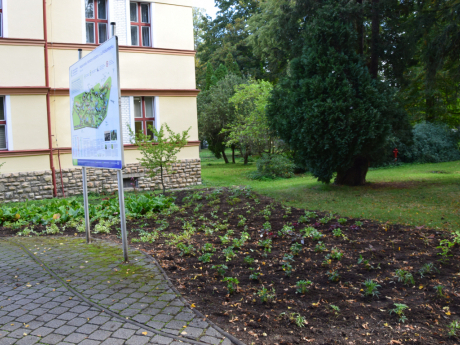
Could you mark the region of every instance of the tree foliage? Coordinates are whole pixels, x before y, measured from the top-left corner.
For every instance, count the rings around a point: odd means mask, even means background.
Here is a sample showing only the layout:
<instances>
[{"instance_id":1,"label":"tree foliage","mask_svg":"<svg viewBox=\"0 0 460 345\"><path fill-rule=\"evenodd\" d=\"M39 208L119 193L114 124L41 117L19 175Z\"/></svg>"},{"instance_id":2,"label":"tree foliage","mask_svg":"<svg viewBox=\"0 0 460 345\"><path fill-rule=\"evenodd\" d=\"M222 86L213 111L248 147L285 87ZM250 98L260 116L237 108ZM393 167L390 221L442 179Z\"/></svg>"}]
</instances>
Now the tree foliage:
<instances>
[{"instance_id":1,"label":"tree foliage","mask_svg":"<svg viewBox=\"0 0 460 345\"><path fill-rule=\"evenodd\" d=\"M266 81L253 81L248 84L240 85L236 87L236 93L231 97L229 101L235 108L235 118L233 122L222 131L228 135L227 146L234 145L240 147L243 153L245 165L249 154L254 153L262 154L264 152L271 153L274 147L274 139L269 128L266 113L266 107L268 103L268 99L273 87L271 83Z\"/></svg>"},{"instance_id":2,"label":"tree foliage","mask_svg":"<svg viewBox=\"0 0 460 345\"><path fill-rule=\"evenodd\" d=\"M166 190L164 179L164 173L173 173L172 165L178 161L176 156L187 143L189 135L190 128L182 133L174 133L166 123L162 124L159 131L151 125L148 125L149 129L153 136L145 134L141 132L134 134L130 128L130 136L141 152L142 157L137 159L140 161L140 165L146 168L146 174L150 177L155 177L159 173L164 195Z\"/></svg>"},{"instance_id":3,"label":"tree foliage","mask_svg":"<svg viewBox=\"0 0 460 345\"><path fill-rule=\"evenodd\" d=\"M221 131L231 124L235 119L235 106L229 102L231 98L235 93L235 87L246 82L246 80L233 74L228 74L209 89L200 93L197 98L198 118L198 124L200 140L207 140L210 150L218 158L223 156L226 162L228 162L225 153L226 143L228 139L228 134Z\"/></svg>"},{"instance_id":4,"label":"tree foliage","mask_svg":"<svg viewBox=\"0 0 460 345\"><path fill-rule=\"evenodd\" d=\"M267 112L271 127L295 152L297 162L309 169L318 180L328 183L337 172L336 182L342 184L359 185L364 183L369 163L373 156L377 154L384 144L391 128L387 113L404 118L404 113L396 110L392 90L384 83L376 79L372 79L364 60L356 50L357 33L353 25L353 20L359 12L360 8L352 3L342 1L324 1L321 6L309 20L304 29L305 38L309 44L304 46L302 55L289 63L289 75L282 79L274 89Z\"/></svg>"}]
</instances>

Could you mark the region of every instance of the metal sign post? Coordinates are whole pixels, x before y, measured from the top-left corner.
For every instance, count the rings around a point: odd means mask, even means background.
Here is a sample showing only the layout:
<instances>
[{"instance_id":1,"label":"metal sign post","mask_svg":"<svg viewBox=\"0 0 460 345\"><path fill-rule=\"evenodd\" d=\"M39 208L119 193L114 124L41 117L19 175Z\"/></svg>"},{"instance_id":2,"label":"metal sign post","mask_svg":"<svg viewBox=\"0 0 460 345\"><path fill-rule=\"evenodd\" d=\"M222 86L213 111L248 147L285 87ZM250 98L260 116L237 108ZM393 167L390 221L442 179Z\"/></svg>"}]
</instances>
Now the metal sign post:
<instances>
[{"instance_id":1,"label":"metal sign post","mask_svg":"<svg viewBox=\"0 0 460 345\"><path fill-rule=\"evenodd\" d=\"M87 185L87 175L86 166L82 167L83 191L84 207L85 221L85 225L86 243L89 244L91 243L90 225L89 210L88 196ZM78 49L78 60L81 60L82 56L82 49Z\"/></svg>"},{"instance_id":2,"label":"metal sign post","mask_svg":"<svg viewBox=\"0 0 460 345\"><path fill-rule=\"evenodd\" d=\"M127 231L126 224L122 170L124 166L124 157L122 127L118 40L115 34L115 23L111 23L112 27L112 37L82 59L82 49L78 50L79 61L69 68L69 86L71 118L72 148L72 159L74 166L82 166L84 209L85 213L86 242L91 244L89 209L87 182L87 167L117 170L117 176L120 211L120 224L122 235L124 262L128 261Z\"/></svg>"}]
</instances>

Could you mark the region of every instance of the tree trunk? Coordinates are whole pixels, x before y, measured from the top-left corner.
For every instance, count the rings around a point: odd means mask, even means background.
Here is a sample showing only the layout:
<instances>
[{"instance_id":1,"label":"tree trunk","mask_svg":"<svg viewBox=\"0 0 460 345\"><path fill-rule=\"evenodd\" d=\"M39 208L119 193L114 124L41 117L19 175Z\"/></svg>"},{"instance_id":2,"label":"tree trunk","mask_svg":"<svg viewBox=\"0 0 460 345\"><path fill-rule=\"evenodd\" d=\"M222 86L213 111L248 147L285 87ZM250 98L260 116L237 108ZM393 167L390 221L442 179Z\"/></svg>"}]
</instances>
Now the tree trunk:
<instances>
[{"instance_id":1,"label":"tree trunk","mask_svg":"<svg viewBox=\"0 0 460 345\"><path fill-rule=\"evenodd\" d=\"M235 164L235 145L233 145L231 146L232 152L232 163Z\"/></svg>"},{"instance_id":2,"label":"tree trunk","mask_svg":"<svg viewBox=\"0 0 460 345\"><path fill-rule=\"evenodd\" d=\"M378 75L378 58L379 36L379 30L380 26L379 21L379 10L378 8L379 4L379 0L372 0L372 26L371 49L371 55L369 71L372 77L372 78L376 79Z\"/></svg>"},{"instance_id":3,"label":"tree trunk","mask_svg":"<svg viewBox=\"0 0 460 345\"><path fill-rule=\"evenodd\" d=\"M359 55L363 56L364 52L364 33L363 16L363 12L361 9L360 14L357 19L357 23L358 41L358 51ZM358 2L362 8L362 0L357 0L357 4Z\"/></svg>"},{"instance_id":4,"label":"tree trunk","mask_svg":"<svg viewBox=\"0 0 460 345\"><path fill-rule=\"evenodd\" d=\"M245 148L244 153L244 165L247 165L248 163L248 159L250 152L248 148Z\"/></svg>"},{"instance_id":5,"label":"tree trunk","mask_svg":"<svg viewBox=\"0 0 460 345\"><path fill-rule=\"evenodd\" d=\"M366 180L366 176L368 171L369 165L369 160L364 157L356 157L354 161L353 166L346 171L338 172L335 180L335 184L341 185L356 186L360 186L365 184Z\"/></svg>"},{"instance_id":6,"label":"tree trunk","mask_svg":"<svg viewBox=\"0 0 460 345\"><path fill-rule=\"evenodd\" d=\"M221 152L225 162L227 164L229 163L228 159L225 153L225 147Z\"/></svg>"}]
</instances>

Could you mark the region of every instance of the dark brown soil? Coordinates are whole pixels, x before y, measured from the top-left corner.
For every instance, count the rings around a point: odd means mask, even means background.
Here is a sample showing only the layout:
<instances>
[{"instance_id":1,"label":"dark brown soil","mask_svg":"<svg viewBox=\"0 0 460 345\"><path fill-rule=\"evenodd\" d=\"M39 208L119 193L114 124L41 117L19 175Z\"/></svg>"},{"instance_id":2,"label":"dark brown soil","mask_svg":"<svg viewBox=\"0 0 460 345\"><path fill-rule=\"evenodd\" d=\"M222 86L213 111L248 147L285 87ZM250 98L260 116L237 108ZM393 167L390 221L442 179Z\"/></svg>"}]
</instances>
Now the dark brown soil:
<instances>
[{"instance_id":1,"label":"dark brown soil","mask_svg":"<svg viewBox=\"0 0 460 345\"><path fill-rule=\"evenodd\" d=\"M166 220L170 226L162 232L178 235L184 232L184 221L192 223L196 231L190 239L183 242L195 248L195 255L182 255L178 248L167 244L168 238L161 237L153 243L130 243L135 247L145 250L157 259L186 299L211 320L227 331L248 344L443 344L458 344L458 338L447 336L448 325L459 318L460 309L459 276L459 251L457 246L453 247L447 262L441 263L440 249L436 248L446 234L434 230L378 223L362 219L363 226L353 226L358 219L348 219L345 225L339 225L344 236L334 236L332 229L338 227L337 215L324 225L318 221L329 214L319 213L307 223L297 223L306 210L294 209L288 210L272 200L246 191L223 189L220 194L212 190L177 192L175 204L182 209L171 215L159 215L157 219L128 220L129 239L138 238L138 228L150 232L159 226L158 220ZM228 230L221 230L209 236L202 230L205 226L213 228L227 219L232 238L239 239L246 225L250 238L240 250L233 249L238 256L227 262L221 251L233 243L222 245L220 238ZM321 239L327 249L322 252L315 251L316 240L301 237L300 230L312 225L324 235ZM284 254L289 254L291 245L303 242L302 251L294 257L292 274L288 276L281 266ZM238 289L230 295L225 284L212 266L220 264L227 265L226 276L239 279ZM365 298L363 281L371 279L379 284L379 296ZM205 243L212 243L216 250L209 264L198 261ZM405 269L413 274L415 284L405 285L394 276L397 269ZM276 299L264 304L256 293L263 287L276 290ZM407 318L404 324L398 321L398 316L389 312L395 308L394 302L408 305L404 313ZM296 282L300 280L310 280L312 285L306 294L297 293ZM256 260L251 267L260 274L260 280L251 280L249 266L244 260L247 255ZM266 257L258 241L272 238L272 250ZM269 205L271 214L267 216L272 228L271 232L262 232L266 220L261 212ZM324 260L334 247L344 255L341 260ZM426 263L433 263L436 270L421 277L419 269ZM276 236L284 225L293 223L295 232L283 236ZM335 270L341 277L335 282L331 281L327 273ZM298 328L291 316L305 317L305 322ZM435 288L442 284L444 297L438 297ZM115 235L94 235L100 237L120 241ZM183 200L202 192L202 199ZM0 234L10 235L9 230L0 228ZM360 256L369 262L367 268L364 262L358 263ZM245 224L239 226L240 216L246 218ZM66 233L74 235L75 229L67 229ZM193 210L202 204L201 210Z\"/></svg>"}]
</instances>

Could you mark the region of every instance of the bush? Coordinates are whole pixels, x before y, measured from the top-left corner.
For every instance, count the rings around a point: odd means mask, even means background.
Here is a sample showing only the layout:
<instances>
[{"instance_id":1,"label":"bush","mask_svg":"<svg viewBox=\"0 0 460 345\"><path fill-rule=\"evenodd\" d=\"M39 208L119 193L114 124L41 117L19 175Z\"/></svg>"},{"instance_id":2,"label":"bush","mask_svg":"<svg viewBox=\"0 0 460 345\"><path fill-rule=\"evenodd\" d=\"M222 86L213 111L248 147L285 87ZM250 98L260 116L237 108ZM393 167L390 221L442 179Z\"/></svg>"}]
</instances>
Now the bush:
<instances>
[{"instance_id":1,"label":"bush","mask_svg":"<svg viewBox=\"0 0 460 345\"><path fill-rule=\"evenodd\" d=\"M452 131L447 125L428 123L421 123L414 126L413 130L414 138L414 144L410 147L407 148L407 152L401 152L403 160L407 162L434 163L450 161L456 160L460 160L460 153L458 145L458 133Z\"/></svg>"},{"instance_id":2,"label":"bush","mask_svg":"<svg viewBox=\"0 0 460 345\"><path fill-rule=\"evenodd\" d=\"M256 179L264 179L287 178L292 177L295 165L289 159L284 156L280 155L270 155L264 154L257 162L257 171L251 174L249 178Z\"/></svg>"}]
</instances>

